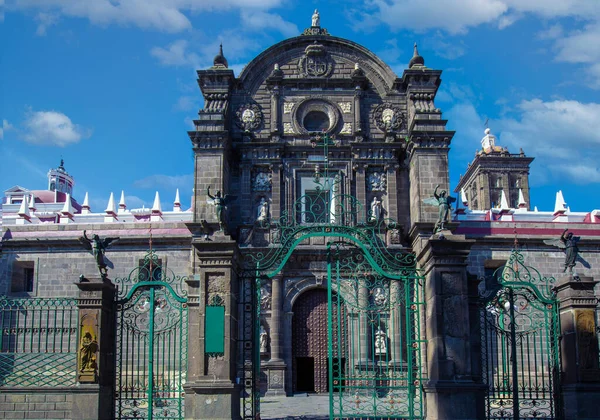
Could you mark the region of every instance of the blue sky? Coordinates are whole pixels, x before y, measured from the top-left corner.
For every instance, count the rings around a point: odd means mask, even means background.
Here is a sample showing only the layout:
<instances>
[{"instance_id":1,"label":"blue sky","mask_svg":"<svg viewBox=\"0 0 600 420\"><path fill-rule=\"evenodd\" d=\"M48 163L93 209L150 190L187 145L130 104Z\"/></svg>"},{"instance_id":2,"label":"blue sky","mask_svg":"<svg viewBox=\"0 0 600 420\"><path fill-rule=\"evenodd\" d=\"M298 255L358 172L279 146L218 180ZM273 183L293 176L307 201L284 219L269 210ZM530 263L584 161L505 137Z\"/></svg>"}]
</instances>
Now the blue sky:
<instances>
[{"instance_id":1,"label":"blue sky","mask_svg":"<svg viewBox=\"0 0 600 420\"><path fill-rule=\"evenodd\" d=\"M1 133L2 167L0 187L4 190L17 184L30 189L45 189L47 169L57 166L62 156L67 170L76 178L74 197L81 201L88 190L93 211L103 211L111 192L125 191L129 208L152 205L155 190L159 190L164 209L169 209L179 187L184 208L189 206L192 190L193 156L187 132L203 101L196 83L196 69L209 67L221 41L230 66L238 75L242 67L270 45L297 34L310 25L312 10L319 8L322 24L331 34L358 42L377 53L400 77L412 55L412 44L416 41L428 67L443 70L441 88L435 101L455 133L450 155L451 189L479 147L486 118L499 143L515 153L522 147L527 155L536 157L531 169L531 204L542 210L553 210L556 190L561 190L573 212L600 209L600 0L371 0L367 1L199 0L6 0L3 6L1 65L2 129Z\"/></svg>"}]
</instances>

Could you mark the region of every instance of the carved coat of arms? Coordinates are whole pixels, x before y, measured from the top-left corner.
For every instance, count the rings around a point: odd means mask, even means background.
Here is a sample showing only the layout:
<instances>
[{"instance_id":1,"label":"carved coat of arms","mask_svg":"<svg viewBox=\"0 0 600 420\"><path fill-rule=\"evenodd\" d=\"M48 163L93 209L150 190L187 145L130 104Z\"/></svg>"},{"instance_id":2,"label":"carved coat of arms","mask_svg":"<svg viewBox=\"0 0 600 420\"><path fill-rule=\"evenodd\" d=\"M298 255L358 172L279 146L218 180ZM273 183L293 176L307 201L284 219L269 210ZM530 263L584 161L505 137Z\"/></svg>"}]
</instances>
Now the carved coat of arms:
<instances>
[{"instance_id":1,"label":"carved coat of arms","mask_svg":"<svg viewBox=\"0 0 600 420\"><path fill-rule=\"evenodd\" d=\"M316 42L308 46L305 50L305 55L299 60L299 69L302 74L309 77L327 77L331 72L333 68L333 64L327 55L324 45L318 44Z\"/></svg>"}]
</instances>

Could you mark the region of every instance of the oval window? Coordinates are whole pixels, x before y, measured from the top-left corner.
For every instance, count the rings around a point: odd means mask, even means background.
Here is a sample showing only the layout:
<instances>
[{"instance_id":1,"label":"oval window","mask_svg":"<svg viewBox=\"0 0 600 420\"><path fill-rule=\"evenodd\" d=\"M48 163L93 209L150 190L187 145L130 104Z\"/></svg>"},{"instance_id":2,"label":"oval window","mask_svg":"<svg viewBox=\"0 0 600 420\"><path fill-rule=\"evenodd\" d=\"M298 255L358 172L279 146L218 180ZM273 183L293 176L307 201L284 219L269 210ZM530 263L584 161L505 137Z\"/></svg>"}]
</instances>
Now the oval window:
<instances>
[{"instance_id":1,"label":"oval window","mask_svg":"<svg viewBox=\"0 0 600 420\"><path fill-rule=\"evenodd\" d=\"M303 120L303 125L306 130L310 132L319 132L328 130L330 127L330 120L328 116L325 112L319 111L309 111L305 116Z\"/></svg>"}]
</instances>

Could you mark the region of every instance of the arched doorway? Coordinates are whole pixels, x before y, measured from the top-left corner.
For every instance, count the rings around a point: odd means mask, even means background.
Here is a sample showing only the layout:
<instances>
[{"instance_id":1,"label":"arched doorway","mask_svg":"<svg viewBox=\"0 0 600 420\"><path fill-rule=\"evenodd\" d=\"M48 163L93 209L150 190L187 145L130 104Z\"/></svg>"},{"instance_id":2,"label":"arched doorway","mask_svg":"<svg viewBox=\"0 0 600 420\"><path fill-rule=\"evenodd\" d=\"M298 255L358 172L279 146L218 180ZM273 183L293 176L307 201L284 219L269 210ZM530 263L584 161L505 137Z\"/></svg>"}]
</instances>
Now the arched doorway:
<instances>
[{"instance_id":1,"label":"arched doorway","mask_svg":"<svg viewBox=\"0 0 600 420\"><path fill-rule=\"evenodd\" d=\"M328 307L327 289L322 288L307 290L299 296L293 306L292 339L293 387L293 392L322 393L328 392L328 319L327 315ZM343 313L340 319L343 319L342 328L346 330L346 319L345 308L341 305ZM334 312L333 317L337 318L338 305L333 305ZM337 325L334 325L334 336L337 336ZM345 363L334 363L334 366L343 366ZM341 359L346 355L344 350L341 355ZM346 337L345 330L342 336Z\"/></svg>"}]
</instances>

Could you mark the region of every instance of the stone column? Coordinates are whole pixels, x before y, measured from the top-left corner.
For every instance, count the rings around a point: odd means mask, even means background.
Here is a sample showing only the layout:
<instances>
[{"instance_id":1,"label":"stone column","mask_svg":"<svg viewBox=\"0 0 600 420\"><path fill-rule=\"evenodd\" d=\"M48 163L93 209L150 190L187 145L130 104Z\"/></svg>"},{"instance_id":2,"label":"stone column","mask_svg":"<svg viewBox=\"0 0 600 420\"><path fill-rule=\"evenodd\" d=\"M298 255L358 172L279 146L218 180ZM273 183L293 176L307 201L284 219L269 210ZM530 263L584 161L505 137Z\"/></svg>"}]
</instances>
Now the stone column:
<instances>
[{"instance_id":1,"label":"stone column","mask_svg":"<svg viewBox=\"0 0 600 420\"><path fill-rule=\"evenodd\" d=\"M280 87L276 85L272 87L271 94L271 133L276 134L280 133L279 129L280 115Z\"/></svg>"},{"instance_id":2,"label":"stone column","mask_svg":"<svg viewBox=\"0 0 600 420\"><path fill-rule=\"evenodd\" d=\"M192 240L198 257L198 264L200 297L198 307L189 307L198 311L198 316L190 314L190 320L199 320L197 325L190 324L190 337L199 337L196 343L189 343L189 359L199 361L188 364L188 380L184 386L185 392L185 418L192 418L216 420L236 420L240 418L240 385L236 384L238 324L237 318L238 306L237 296L239 291L236 262L240 259L236 243L228 239L223 235L215 235L212 242L205 241L199 237ZM205 354L206 343L205 338L206 307L218 297L225 307L224 320L224 350L222 354ZM198 328L200 331L191 331L191 328Z\"/></svg>"},{"instance_id":3,"label":"stone column","mask_svg":"<svg viewBox=\"0 0 600 420\"><path fill-rule=\"evenodd\" d=\"M79 290L79 300L78 304L79 312L79 338L77 360L77 379L79 391L73 401L71 418L84 420L93 417L100 419L111 419L114 415L113 407L114 399L113 390L115 375L114 351L115 347L115 287L110 280L98 278L82 279L75 283ZM97 363L97 368L82 366L81 344L83 337L88 334L98 343L98 349L96 357Z\"/></svg>"},{"instance_id":4,"label":"stone column","mask_svg":"<svg viewBox=\"0 0 600 420\"><path fill-rule=\"evenodd\" d=\"M566 419L598 419L598 402L600 398L600 380L599 355L596 320L595 313L597 302L594 292L594 286L599 282L590 277L581 277L577 279L568 275L559 279L554 289L557 293L557 297L560 303L560 315L561 337L560 343L562 372L561 378L564 413Z\"/></svg>"},{"instance_id":5,"label":"stone column","mask_svg":"<svg viewBox=\"0 0 600 420\"><path fill-rule=\"evenodd\" d=\"M477 419L484 418L484 386L480 383L475 382L476 376L472 373L471 354L471 324L479 319L469 319L469 294L466 269L467 259L473 240L467 240L461 235L446 235L444 240L423 233L417 234L410 232L413 239L413 247L416 251L419 265L423 270L425 277L425 304L426 360L429 380L423 386L426 396L427 420L458 419Z\"/></svg>"},{"instance_id":6,"label":"stone column","mask_svg":"<svg viewBox=\"0 0 600 420\"><path fill-rule=\"evenodd\" d=\"M283 360L283 355L281 343L281 325L282 321L281 317L282 311L282 289L283 285L282 276L279 275L272 278L271 324L271 359L267 362L268 378L268 386L267 395L282 395L286 392L284 390L285 376L285 363Z\"/></svg>"}]
</instances>

